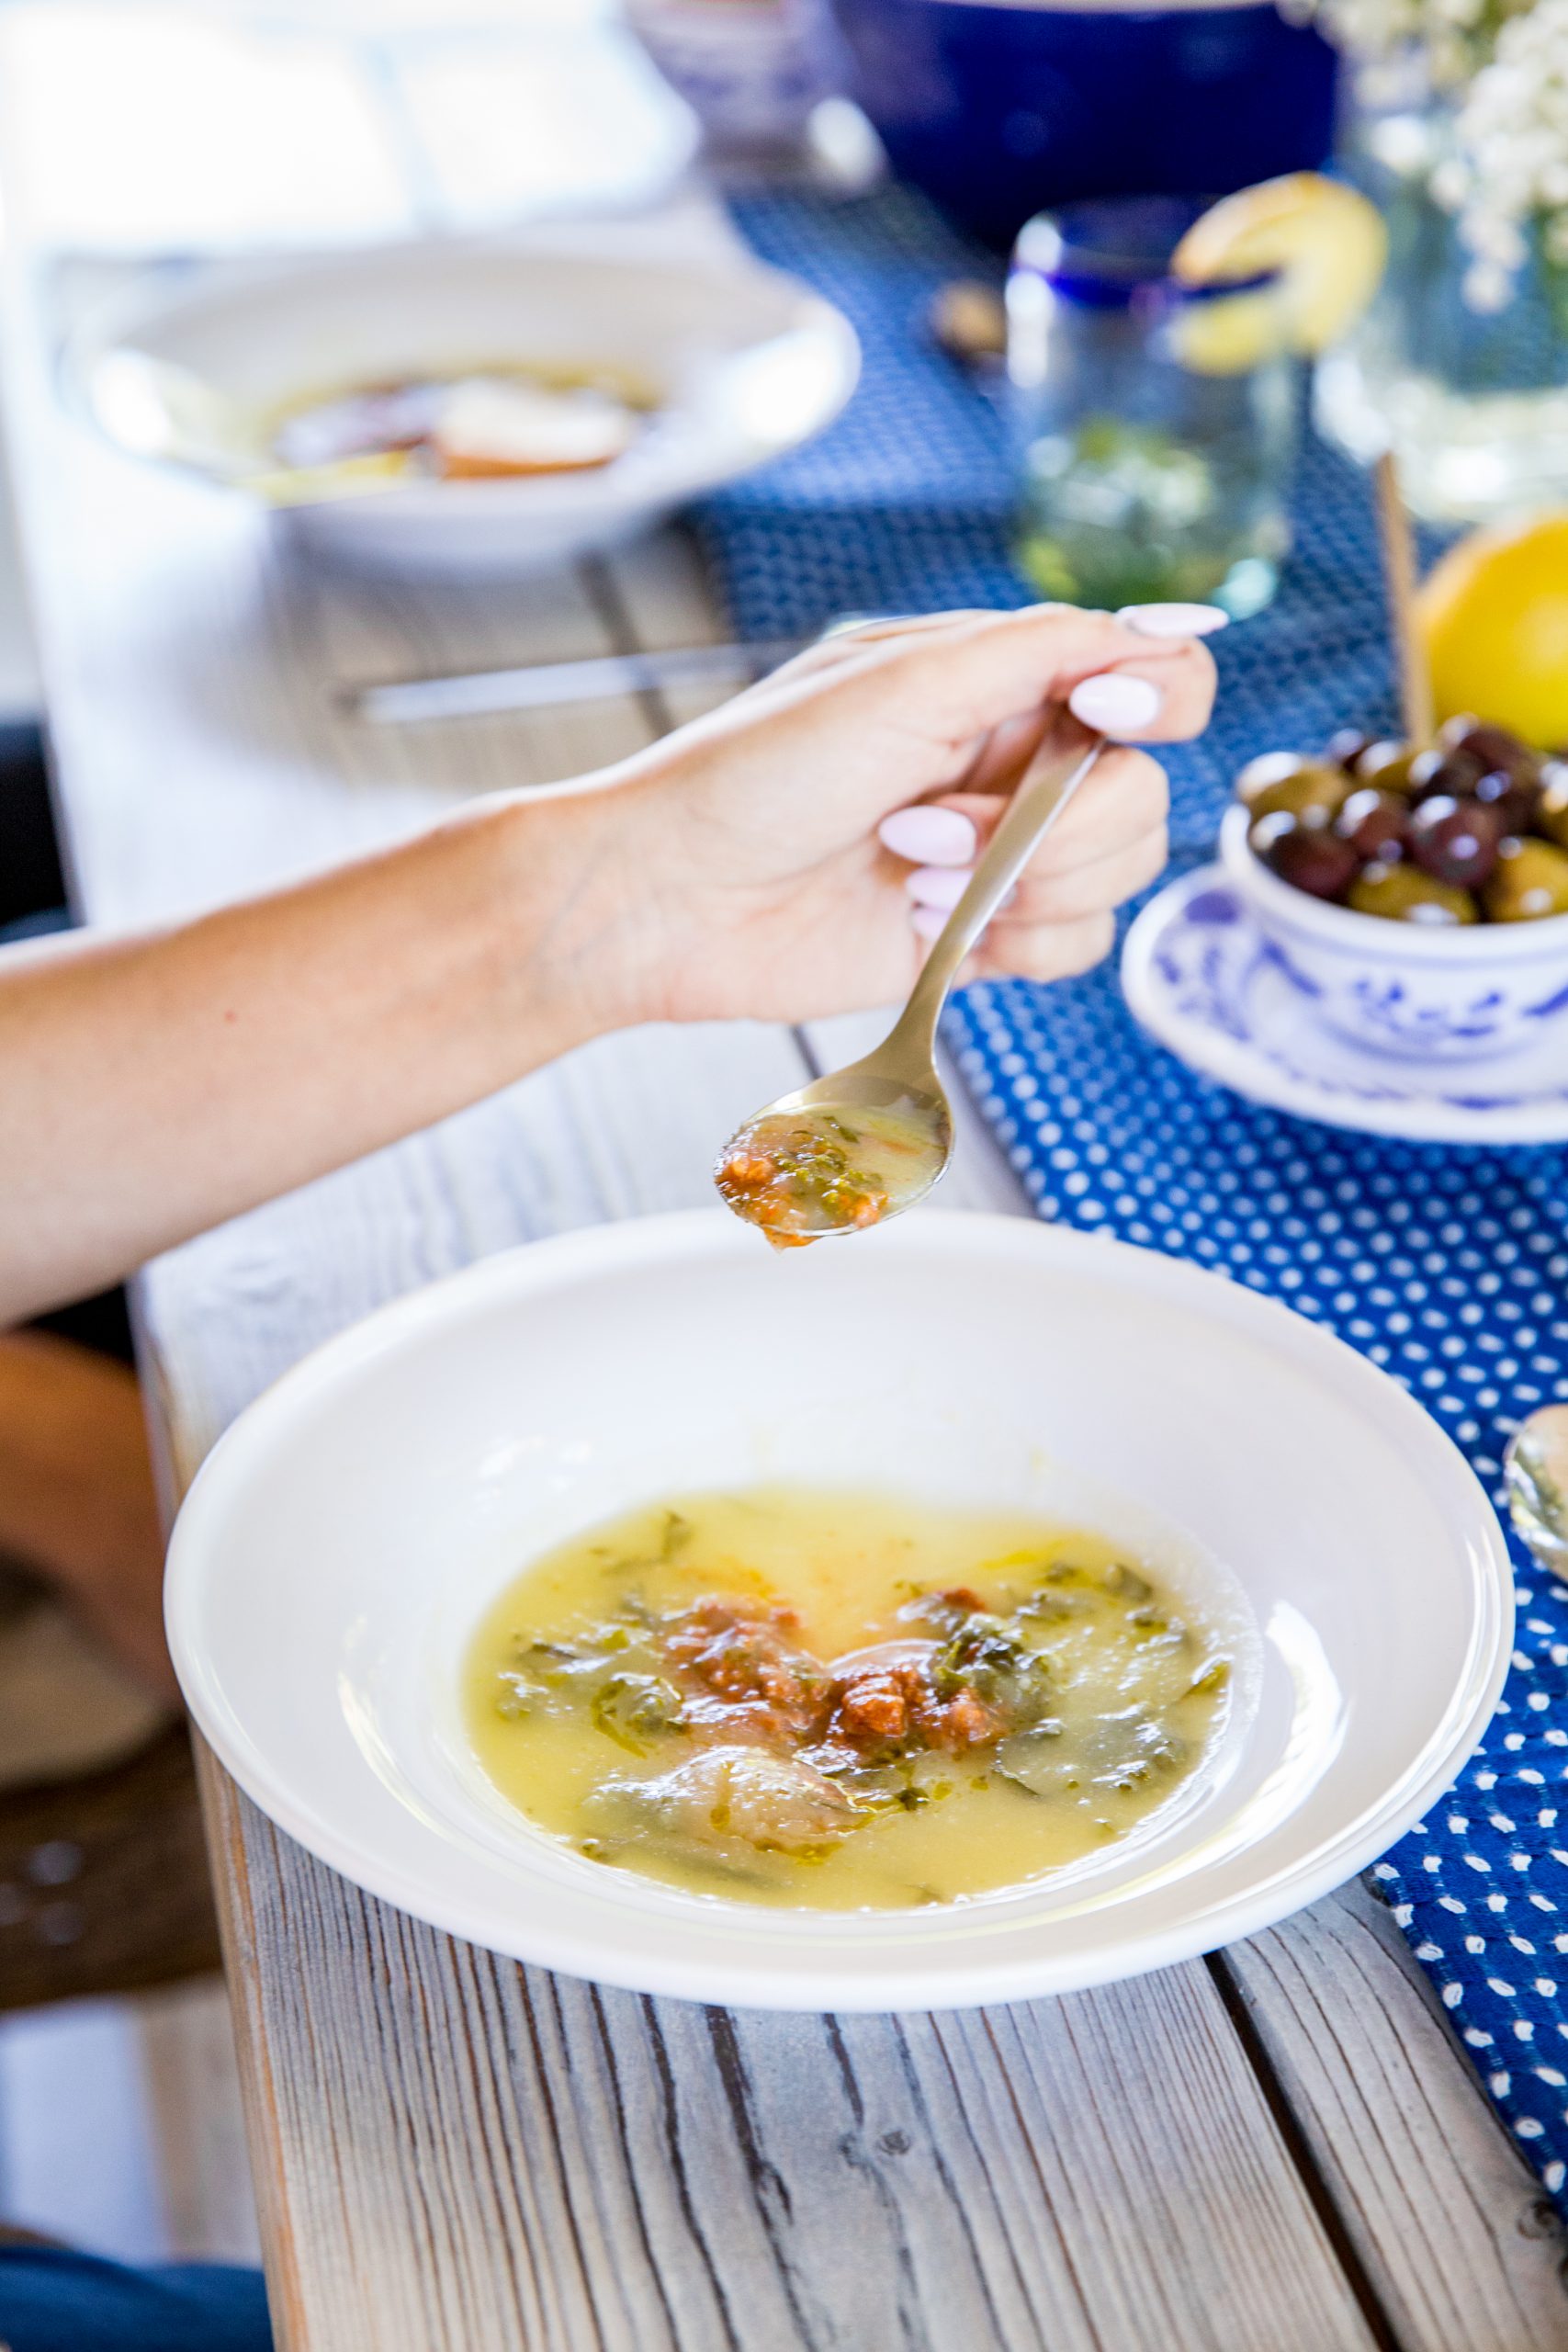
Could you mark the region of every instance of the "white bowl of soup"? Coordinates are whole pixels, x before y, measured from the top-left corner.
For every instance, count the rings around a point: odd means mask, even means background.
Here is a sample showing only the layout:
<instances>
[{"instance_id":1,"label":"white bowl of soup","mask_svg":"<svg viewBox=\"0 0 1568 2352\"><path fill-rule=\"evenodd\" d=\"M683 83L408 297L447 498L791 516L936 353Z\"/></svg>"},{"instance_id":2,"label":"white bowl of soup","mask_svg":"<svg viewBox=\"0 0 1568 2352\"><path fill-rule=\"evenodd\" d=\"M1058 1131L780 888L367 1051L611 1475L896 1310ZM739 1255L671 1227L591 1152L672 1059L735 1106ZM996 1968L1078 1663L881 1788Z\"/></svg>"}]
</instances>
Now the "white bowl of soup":
<instances>
[{"instance_id":1,"label":"white bowl of soup","mask_svg":"<svg viewBox=\"0 0 1568 2352\"><path fill-rule=\"evenodd\" d=\"M1190 1264L1020 1220L920 1212L871 1233L778 1257L721 1210L604 1227L504 1254L395 1304L307 1359L237 1421L199 1474L175 1530L167 1583L171 1645L191 1710L230 1771L286 1831L373 1893L468 1940L616 1985L739 2005L863 2009L961 2006L1063 1991L1180 1960L1273 1922L1367 1865L1420 1815L1481 1737L1507 1666L1513 1587L1500 1530L1472 1472L1432 1420L1384 1374L1301 1317Z\"/></svg>"},{"instance_id":2,"label":"white bowl of soup","mask_svg":"<svg viewBox=\"0 0 1568 2352\"><path fill-rule=\"evenodd\" d=\"M745 255L655 261L525 241L452 239L280 262L238 262L152 280L91 320L66 356L66 379L93 423L128 454L171 462L265 502L304 546L355 565L454 573L525 571L622 538L813 436L839 413L858 378L859 346L848 321L803 284Z\"/></svg>"}]
</instances>

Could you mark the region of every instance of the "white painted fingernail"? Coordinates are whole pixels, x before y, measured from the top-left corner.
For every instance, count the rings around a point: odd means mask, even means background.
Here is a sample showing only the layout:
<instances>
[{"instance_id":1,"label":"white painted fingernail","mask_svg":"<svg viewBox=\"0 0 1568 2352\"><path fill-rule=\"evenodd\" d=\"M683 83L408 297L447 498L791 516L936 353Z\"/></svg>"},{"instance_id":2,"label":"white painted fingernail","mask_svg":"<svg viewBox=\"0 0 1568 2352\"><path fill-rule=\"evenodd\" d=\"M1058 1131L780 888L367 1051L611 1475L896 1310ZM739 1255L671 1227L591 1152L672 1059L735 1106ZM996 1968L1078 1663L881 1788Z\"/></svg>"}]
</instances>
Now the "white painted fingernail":
<instances>
[{"instance_id":1,"label":"white painted fingernail","mask_svg":"<svg viewBox=\"0 0 1568 2352\"><path fill-rule=\"evenodd\" d=\"M1230 617L1220 606L1199 603L1169 602L1130 605L1120 609L1115 616L1123 625L1141 634L1155 638L1201 638L1226 628Z\"/></svg>"},{"instance_id":2,"label":"white painted fingernail","mask_svg":"<svg viewBox=\"0 0 1568 2352\"><path fill-rule=\"evenodd\" d=\"M923 938L933 941L944 929L948 917L946 912L937 908L916 904L911 908L910 920L915 932Z\"/></svg>"},{"instance_id":3,"label":"white painted fingernail","mask_svg":"<svg viewBox=\"0 0 1568 2352\"><path fill-rule=\"evenodd\" d=\"M1140 731L1155 720L1165 700L1160 689L1148 680L1110 671L1083 680L1068 696L1068 707L1084 724L1108 735L1118 737Z\"/></svg>"},{"instance_id":4,"label":"white painted fingernail","mask_svg":"<svg viewBox=\"0 0 1568 2352\"><path fill-rule=\"evenodd\" d=\"M970 867L921 867L905 876L904 888L917 904L950 911L957 905L968 886L973 871Z\"/></svg>"},{"instance_id":5,"label":"white painted fingernail","mask_svg":"<svg viewBox=\"0 0 1568 2352\"><path fill-rule=\"evenodd\" d=\"M895 855L920 864L944 866L967 865L975 858L977 833L972 821L959 811L928 805L909 807L894 811L877 827L880 842Z\"/></svg>"}]
</instances>

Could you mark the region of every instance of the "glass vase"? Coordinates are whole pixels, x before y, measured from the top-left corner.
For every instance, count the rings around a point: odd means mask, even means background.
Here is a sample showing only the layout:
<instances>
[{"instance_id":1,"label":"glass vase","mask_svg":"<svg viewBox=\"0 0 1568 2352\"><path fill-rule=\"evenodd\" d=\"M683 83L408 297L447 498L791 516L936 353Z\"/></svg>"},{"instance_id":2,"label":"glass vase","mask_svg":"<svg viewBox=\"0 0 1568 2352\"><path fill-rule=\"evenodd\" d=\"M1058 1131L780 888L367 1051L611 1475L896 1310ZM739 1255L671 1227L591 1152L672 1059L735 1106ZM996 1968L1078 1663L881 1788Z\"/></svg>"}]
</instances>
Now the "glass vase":
<instances>
[{"instance_id":1,"label":"glass vase","mask_svg":"<svg viewBox=\"0 0 1568 2352\"><path fill-rule=\"evenodd\" d=\"M1354 335L1318 365L1314 401L1319 427L1363 463L1392 446L1407 503L1417 515L1435 522L1478 523L1527 508L1568 503L1568 274L1547 260L1537 234L1501 309L1477 308L1467 285L1475 263L1453 215L1434 201L1428 183L1451 141L1451 127L1441 111L1393 114L1364 126L1359 144L1360 176L1385 213L1390 241L1388 267L1377 299Z\"/></svg>"}]
</instances>

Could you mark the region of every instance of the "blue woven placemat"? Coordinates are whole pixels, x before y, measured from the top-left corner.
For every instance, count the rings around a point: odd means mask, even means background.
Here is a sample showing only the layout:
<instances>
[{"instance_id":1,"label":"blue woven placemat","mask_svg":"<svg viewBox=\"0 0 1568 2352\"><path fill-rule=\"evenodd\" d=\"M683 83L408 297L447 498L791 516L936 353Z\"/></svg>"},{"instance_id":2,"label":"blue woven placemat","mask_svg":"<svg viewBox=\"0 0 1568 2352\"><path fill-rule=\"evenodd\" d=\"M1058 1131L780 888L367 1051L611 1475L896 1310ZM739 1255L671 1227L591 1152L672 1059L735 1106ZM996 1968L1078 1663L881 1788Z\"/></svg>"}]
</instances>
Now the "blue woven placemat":
<instances>
[{"instance_id":1,"label":"blue woven placemat","mask_svg":"<svg viewBox=\"0 0 1568 2352\"><path fill-rule=\"evenodd\" d=\"M1517 1419L1542 1401L1568 1397L1568 1152L1455 1149L1355 1137L1252 1106L1195 1076L1135 1029L1110 966L1069 984L986 983L954 1001L947 1030L965 1079L1042 1216L1189 1258L1281 1299L1358 1347L1414 1393L1461 1446L1498 1499L1502 1449ZM842 612L1016 605L1031 595L1006 556L1009 464L998 412L924 338L930 294L947 277L993 269L902 191L847 206L770 196L737 207L742 229L762 255L814 282L851 316L863 340L865 375L847 413L818 442L709 503L698 519L740 630L763 637L801 633ZM1568 1597L1519 1551L1515 1667L1487 1739L1451 1792L1373 1871L1508 2123L1560 2200L1568 2177L1568 1819L1557 1808L1568 1774ZM1185 865L1208 854L1235 765L1262 747L1321 741L1337 723L1393 718L1371 506L1359 477L1325 448L1309 444L1299 477L1296 549L1275 606L1217 641L1222 680L1216 719L1203 742L1171 753L1175 857Z\"/></svg>"}]
</instances>

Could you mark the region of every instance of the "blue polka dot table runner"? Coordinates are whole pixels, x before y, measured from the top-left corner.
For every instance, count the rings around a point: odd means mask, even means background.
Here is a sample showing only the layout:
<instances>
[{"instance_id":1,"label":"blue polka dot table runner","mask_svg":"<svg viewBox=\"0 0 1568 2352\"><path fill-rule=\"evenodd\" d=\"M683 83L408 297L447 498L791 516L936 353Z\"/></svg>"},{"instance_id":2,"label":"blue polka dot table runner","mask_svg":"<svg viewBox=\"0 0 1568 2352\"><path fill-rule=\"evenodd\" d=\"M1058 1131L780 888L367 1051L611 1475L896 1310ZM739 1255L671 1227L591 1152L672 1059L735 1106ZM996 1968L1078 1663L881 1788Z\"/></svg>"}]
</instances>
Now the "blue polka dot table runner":
<instances>
[{"instance_id":1,"label":"blue polka dot table runner","mask_svg":"<svg viewBox=\"0 0 1568 2352\"><path fill-rule=\"evenodd\" d=\"M1568 1152L1440 1148L1352 1136L1251 1105L1193 1074L1136 1030L1110 965L1068 984L984 983L954 1001L946 1031L964 1077L1041 1216L1187 1258L1283 1301L1359 1349L1409 1389L1461 1447L1499 1502L1501 1453L1516 1420L1540 1402L1568 1397ZM995 269L902 191L848 204L767 195L737 205L741 228L763 257L812 281L851 317L863 341L864 377L844 416L815 443L705 503L697 519L740 631L759 638L806 634L842 613L1016 605L1031 595L1006 552L1011 473L998 407L931 344L924 323L931 295L945 279ZM1518 1626L1512 1674L1483 1747L1452 1790L1373 1871L1506 2121L1556 2197L1568 2182L1568 1595L1517 1549ZM1317 745L1338 723L1392 723L1394 709L1370 504L1362 481L1331 452L1309 442L1299 476L1295 551L1275 606L1216 641L1222 679L1216 720L1202 743L1171 753L1174 861L1188 866L1209 855L1235 765L1260 748Z\"/></svg>"}]
</instances>

